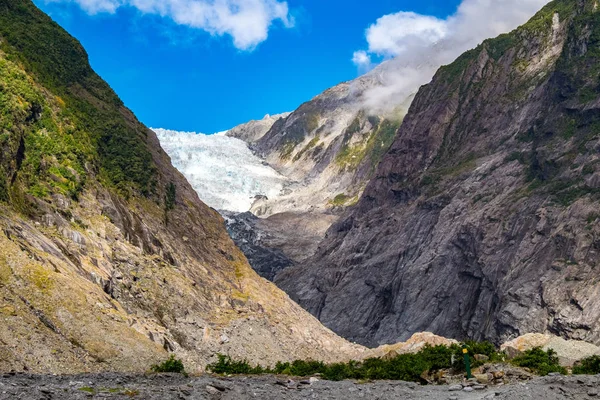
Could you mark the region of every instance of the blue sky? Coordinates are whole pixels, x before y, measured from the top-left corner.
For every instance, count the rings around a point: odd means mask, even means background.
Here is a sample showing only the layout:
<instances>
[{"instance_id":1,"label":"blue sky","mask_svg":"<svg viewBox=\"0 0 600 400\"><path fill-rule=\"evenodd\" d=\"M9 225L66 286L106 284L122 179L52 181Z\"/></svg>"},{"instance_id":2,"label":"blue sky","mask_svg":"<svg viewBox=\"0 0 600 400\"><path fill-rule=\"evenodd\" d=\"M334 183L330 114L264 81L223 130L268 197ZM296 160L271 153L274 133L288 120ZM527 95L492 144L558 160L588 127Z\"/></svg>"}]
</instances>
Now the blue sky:
<instances>
[{"instance_id":1,"label":"blue sky","mask_svg":"<svg viewBox=\"0 0 600 400\"><path fill-rule=\"evenodd\" d=\"M409 11L444 18L456 11L460 0L370 0L287 0L289 21L275 20L268 31L268 37L253 48L242 50L236 47L230 35L211 35L204 30L176 23L168 16L142 12L132 7L118 7L108 12L80 8L76 0L33 0L37 5L80 41L88 51L93 68L113 87L129 108L148 126L209 133L227 129L249 120L262 118L264 114L291 111L300 104L339 82L355 78L359 71L351 60L356 50L368 48L364 31L380 17L401 11ZM98 3L124 0L85 0Z\"/></svg>"}]
</instances>

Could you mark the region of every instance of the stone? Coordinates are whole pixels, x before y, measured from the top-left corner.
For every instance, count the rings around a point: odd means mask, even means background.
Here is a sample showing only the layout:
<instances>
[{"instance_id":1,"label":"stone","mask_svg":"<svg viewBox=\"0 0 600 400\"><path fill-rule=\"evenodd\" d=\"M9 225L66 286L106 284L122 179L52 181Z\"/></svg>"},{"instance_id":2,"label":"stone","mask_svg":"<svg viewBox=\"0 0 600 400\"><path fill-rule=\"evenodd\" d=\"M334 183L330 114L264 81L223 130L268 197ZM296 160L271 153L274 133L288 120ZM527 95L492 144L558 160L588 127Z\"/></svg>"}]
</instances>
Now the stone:
<instances>
[{"instance_id":1,"label":"stone","mask_svg":"<svg viewBox=\"0 0 600 400\"><path fill-rule=\"evenodd\" d=\"M588 391L587 395L591 397L597 397L599 393L599 392L595 390L590 390L592 391Z\"/></svg>"},{"instance_id":2,"label":"stone","mask_svg":"<svg viewBox=\"0 0 600 400\"><path fill-rule=\"evenodd\" d=\"M313 384L319 381L319 379L315 377L311 377L309 380L310 383Z\"/></svg>"},{"instance_id":3,"label":"stone","mask_svg":"<svg viewBox=\"0 0 600 400\"><path fill-rule=\"evenodd\" d=\"M475 378L478 383L485 384L489 383L489 378L488 374L478 374L473 376L475 377Z\"/></svg>"},{"instance_id":4,"label":"stone","mask_svg":"<svg viewBox=\"0 0 600 400\"><path fill-rule=\"evenodd\" d=\"M489 357L485 355L479 354L475 354L474 356L475 360L479 361L480 362L485 362L489 361Z\"/></svg>"},{"instance_id":5,"label":"stone","mask_svg":"<svg viewBox=\"0 0 600 400\"><path fill-rule=\"evenodd\" d=\"M457 384L449 386L448 390L451 391L459 391L463 390L463 386L459 384Z\"/></svg>"},{"instance_id":6,"label":"stone","mask_svg":"<svg viewBox=\"0 0 600 400\"><path fill-rule=\"evenodd\" d=\"M475 390L483 390L487 388L487 385L475 385L471 387Z\"/></svg>"},{"instance_id":7,"label":"stone","mask_svg":"<svg viewBox=\"0 0 600 400\"><path fill-rule=\"evenodd\" d=\"M211 385L207 385L205 388L208 393L214 395L215 395L221 392L218 389Z\"/></svg>"},{"instance_id":8,"label":"stone","mask_svg":"<svg viewBox=\"0 0 600 400\"><path fill-rule=\"evenodd\" d=\"M464 386L463 391L468 392L474 391L473 387L467 386L469 387L465 387Z\"/></svg>"}]
</instances>

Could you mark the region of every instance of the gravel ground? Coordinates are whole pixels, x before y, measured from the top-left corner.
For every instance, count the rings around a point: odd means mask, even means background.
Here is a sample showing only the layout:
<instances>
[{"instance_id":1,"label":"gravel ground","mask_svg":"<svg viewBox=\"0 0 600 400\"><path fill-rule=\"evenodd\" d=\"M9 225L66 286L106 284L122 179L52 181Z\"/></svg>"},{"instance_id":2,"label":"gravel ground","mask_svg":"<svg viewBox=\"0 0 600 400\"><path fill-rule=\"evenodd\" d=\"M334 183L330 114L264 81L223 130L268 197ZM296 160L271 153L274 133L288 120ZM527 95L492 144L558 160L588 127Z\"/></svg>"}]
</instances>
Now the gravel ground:
<instances>
[{"instance_id":1,"label":"gravel ground","mask_svg":"<svg viewBox=\"0 0 600 400\"><path fill-rule=\"evenodd\" d=\"M174 375L134 375L110 374L65 376L7 374L0 376L0 399L31 399L35 400L62 399L88 399L92 398L123 399L127 398L160 400L167 399L265 399L324 399L341 400L364 399L432 399L439 400L512 399L589 399L600 398L600 376L557 376L537 378L528 382L469 391L449 386L420 386L413 383L384 381L373 383L314 381L296 381L288 382L287 378L272 376L221 378L206 376L186 378Z\"/></svg>"}]
</instances>

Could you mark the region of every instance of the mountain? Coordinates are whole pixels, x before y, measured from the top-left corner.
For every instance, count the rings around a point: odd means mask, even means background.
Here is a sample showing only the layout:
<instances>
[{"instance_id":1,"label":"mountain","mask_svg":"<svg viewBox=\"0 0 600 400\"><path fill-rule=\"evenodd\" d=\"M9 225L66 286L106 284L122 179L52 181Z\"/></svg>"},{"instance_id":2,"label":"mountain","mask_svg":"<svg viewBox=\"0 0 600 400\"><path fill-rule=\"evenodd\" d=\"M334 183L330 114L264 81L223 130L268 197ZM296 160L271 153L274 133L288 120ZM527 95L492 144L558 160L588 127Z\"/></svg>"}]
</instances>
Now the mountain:
<instances>
[{"instance_id":1,"label":"mountain","mask_svg":"<svg viewBox=\"0 0 600 400\"><path fill-rule=\"evenodd\" d=\"M256 155L287 179L279 193L263 193L255 198L249 213L226 213L227 230L260 275L271 280L282 270L290 266L300 264L313 255L329 227L336 221L344 208L357 202L359 197L384 153L389 147L412 98L409 94L394 109L379 113L369 111L366 104L365 92L377 88L381 81L384 66L358 79L335 86L302 105L294 112L239 126L227 132L228 136L244 139Z\"/></svg>"},{"instance_id":2,"label":"mountain","mask_svg":"<svg viewBox=\"0 0 600 400\"><path fill-rule=\"evenodd\" d=\"M250 144L254 143L265 135L271 128L275 122L282 118L286 118L290 113L281 113L283 114L271 115L273 116L267 114L262 120L253 120L235 127L225 132L225 136L236 138Z\"/></svg>"},{"instance_id":3,"label":"mountain","mask_svg":"<svg viewBox=\"0 0 600 400\"><path fill-rule=\"evenodd\" d=\"M407 338L414 332L426 330L452 338L488 339L497 343L527 332L548 332L566 337L600 343L600 304L597 299L599 277L597 267L600 260L599 217L600 174L597 154L600 147L600 88L598 78L600 59L600 16L596 0L553 0L527 23L512 32L487 41L438 71L431 83L420 88L403 123L356 206L350 208L330 230L314 256L302 264L288 268L276 277L276 283L335 332L349 339L367 345L393 342Z\"/></svg>"},{"instance_id":4,"label":"mountain","mask_svg":"<svg viewBox=\"0 0 600 400\"><path fill-rule=\"evenodd\" d=\"M91 68L82 46L28 0L0 0L0 318L0 370L58 373L91 372L101 370L143 372L172 352L183 359L189 372L200 370L217 352L266 364L298 358L331 360L352 358L364 350L337 337L270 283L257 276L227 234L221 216L199 200L195 191L174 167L152 131L141 124L105 82Z\"/></svg>"}]
</instances>

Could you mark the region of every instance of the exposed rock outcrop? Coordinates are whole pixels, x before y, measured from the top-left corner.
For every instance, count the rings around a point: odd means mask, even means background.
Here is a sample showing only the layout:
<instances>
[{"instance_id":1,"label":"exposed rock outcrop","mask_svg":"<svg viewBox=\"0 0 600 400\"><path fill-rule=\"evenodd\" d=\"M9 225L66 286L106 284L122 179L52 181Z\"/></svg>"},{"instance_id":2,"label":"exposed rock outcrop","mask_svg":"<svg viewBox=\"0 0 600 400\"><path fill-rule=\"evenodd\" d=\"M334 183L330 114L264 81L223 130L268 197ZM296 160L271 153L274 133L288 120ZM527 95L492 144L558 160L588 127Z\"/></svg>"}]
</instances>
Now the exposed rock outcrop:
<instances>
[{"instance_id":1,"label":"exposed rock outcrop","mask_svg":"<svg viewBox=\"0 0 600 400\"><path fill-rule=\"evenodd\" d=\"M459 339L488 339L498 343L528 332L550 333L596 343L600 343L600 310L597 266L600 260L598 237L598 160L600 108L597 74L600 21L594 1L557 0L550 3L528 23L513 32L488 41L439 70L432 82L420 89L389 151L384 157L358 204L346 213L331 229L316 255L298 267L289 268L278 275L276 282L327 326L348 339L370 345L407 340L414 332L425 331Z\"/></svg>"},{"instance_id":2,"label":"exposed rock outcrop","mask_svg":"<svg viewBox=\"0 0 600 400\"><path fill-rule=\"evenodd\" d=\"M235 127L225 132L226 136L234 137L240 139L249 144L253 144L264 136L279 119L285 119L291 113L281 113L283 114L271 115L267 115L261 120L253 120Z\"/></svg>"}]
</instances>

